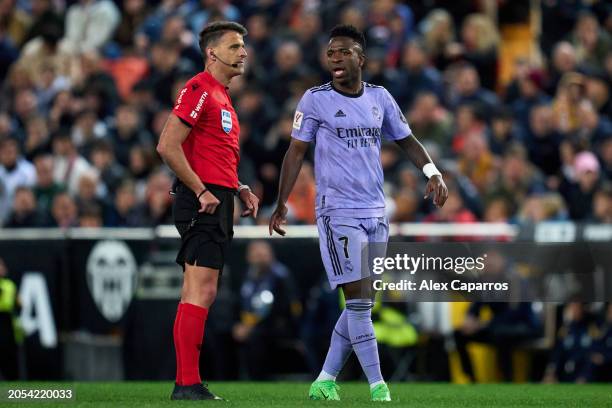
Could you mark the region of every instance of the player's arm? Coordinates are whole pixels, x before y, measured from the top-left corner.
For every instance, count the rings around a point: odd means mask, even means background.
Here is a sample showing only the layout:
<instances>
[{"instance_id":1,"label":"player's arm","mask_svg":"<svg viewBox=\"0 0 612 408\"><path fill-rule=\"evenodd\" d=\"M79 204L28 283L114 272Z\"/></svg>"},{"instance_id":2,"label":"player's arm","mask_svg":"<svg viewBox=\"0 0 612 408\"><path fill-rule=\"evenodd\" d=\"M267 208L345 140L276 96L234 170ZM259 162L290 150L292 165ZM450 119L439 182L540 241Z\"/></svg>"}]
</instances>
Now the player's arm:
<instances>
[{"instance_id":1,"label":"player's arm","mask_svg":"<svg viewBox=\"0 0 612 408\"><path fill-rule=\"evenodd\" d=\"M220 202L211 192L207 190L197 174L193 170L189 164L182 148L182 144L189 134L192 129L182 122L180 118L173 113L171 113L168 118L161 133L157 147L157 151L165 162L181 181L197 195L201 205L199 212L213 213Z\"/></svg>"},{"instance_id":2,"label":"player's arm","mask_svg":"<svg viewBox=\"0 0 612 408\"><path fill-rule=\"evenodd\" d=\"M444 204L448 196L448 191L440 173L436 169L431 158L422 144L413 135L396 141L396 142L400 147L406 153L408 157L415 166L424 171L429 180L426 187L425 198L428 198L433 192L433 202L438 207L442 207ZM428 174L428 171L434 171L436 174ZM430 167L436 170L429 170Z\"/></svg>"},{"instance_id":3,"label":"player's arm","mask_svg":"<svg viewBox=\"0 0 612 408\"><path fill-rule=\"evenodd\" d=\"M287 210L286 203L298 177L306 153L309 147L309 143L292 138L290 145L285 155L281 169L279 190L277 206L270 220L269 227L270 236L275 231L282 236L286 234L285 230L281 228L282 224L286 223L286 218Z\"/></svg>"}]
</instances>

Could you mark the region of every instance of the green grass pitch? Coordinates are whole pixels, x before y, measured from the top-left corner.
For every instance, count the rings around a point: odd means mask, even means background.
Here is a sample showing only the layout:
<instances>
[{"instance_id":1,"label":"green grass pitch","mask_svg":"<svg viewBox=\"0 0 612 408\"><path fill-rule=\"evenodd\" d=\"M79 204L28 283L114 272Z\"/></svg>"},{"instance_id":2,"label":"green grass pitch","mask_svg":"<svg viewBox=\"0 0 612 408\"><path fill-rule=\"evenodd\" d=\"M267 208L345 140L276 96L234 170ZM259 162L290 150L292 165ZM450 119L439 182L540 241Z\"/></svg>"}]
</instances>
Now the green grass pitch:
<instances>
[{"instance_id":1,"label":"green grass pitch","mask_svg":"<svg viewBox=\"0 0 612 408\"><path fill-rule=\"evenodd\" d=\"M175 402L169 400L173 384L160 382L68 383L4 383L0 385L3 394L0 398L0 406L31 407L142 407L166 407L214 405L232 407L251 407L255 408L332 406L355 407L368 407L379 404L402 407L467 407L471 408L524 407L612 407L612 384L590 385L540 385L536 384L482 385L464 385L409 383L390 383L393 401L389 403L373 403L369 401L369 390L366 383L340 383L341 402L309 401L306 397L310 383L289 382L285 383L257 383L239 382L210 383L210 389L229 401ZM75 401L35 402L20 401L13 403L6 401L7 388L45 389L73 387L76 397Z\"/></svg>"}]
</instances>

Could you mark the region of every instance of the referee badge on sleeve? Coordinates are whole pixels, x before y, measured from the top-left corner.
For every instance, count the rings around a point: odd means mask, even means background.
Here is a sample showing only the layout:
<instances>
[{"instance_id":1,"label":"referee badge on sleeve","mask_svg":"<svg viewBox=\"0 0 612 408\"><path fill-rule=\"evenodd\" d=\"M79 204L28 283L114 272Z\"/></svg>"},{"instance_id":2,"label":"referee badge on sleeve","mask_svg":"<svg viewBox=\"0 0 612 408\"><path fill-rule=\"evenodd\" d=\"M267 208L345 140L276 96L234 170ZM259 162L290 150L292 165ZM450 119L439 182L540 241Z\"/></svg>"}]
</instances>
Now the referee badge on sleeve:
<instances>
[{"instance_id":1,"label":"referee badge on sleeve","mask_svg":"<svg viewBox=\"0 0 612 408\"><path fill-rule=\"evenodd\" d=\"M232 129L232 119L231 114L229 111L221 109L221 122L223 130L227 133L229 133Z\"/></svg>"}]
</instances>

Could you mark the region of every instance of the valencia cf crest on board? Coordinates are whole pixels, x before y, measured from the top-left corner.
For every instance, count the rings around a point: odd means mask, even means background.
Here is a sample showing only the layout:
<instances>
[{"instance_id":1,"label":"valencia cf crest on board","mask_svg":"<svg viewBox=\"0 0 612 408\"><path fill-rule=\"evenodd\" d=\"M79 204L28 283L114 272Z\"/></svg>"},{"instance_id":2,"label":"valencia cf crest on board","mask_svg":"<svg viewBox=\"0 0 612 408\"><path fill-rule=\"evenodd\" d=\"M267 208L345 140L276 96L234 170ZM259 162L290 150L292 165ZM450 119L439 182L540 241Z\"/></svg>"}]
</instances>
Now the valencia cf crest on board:
<instances>
[{"instance_id":1,"label":"valencia cf crest on board","mask_svg":"<svg viewBox=\"0 0 612 408\"><path fill-rule=\"evenodd\" d=\"M221 109L221 122L223 130L227 133L229 133L232 129L232 119L231 114L229 111Z\"/></svg>"}]
</instances>

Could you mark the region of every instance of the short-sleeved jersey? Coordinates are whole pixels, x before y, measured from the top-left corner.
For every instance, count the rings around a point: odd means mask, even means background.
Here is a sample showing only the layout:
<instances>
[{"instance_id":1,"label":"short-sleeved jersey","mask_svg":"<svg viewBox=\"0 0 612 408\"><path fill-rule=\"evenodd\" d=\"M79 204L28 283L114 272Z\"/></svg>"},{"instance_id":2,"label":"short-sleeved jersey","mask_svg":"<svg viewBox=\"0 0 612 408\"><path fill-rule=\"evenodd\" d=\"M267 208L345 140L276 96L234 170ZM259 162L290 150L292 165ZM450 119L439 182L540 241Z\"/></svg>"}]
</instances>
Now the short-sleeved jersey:
<instances>
[{"instance_id":1,"label":"short-sleeved jersey","mask_svg":"<svg viewBox=\"0 0 612 408\"><path fill-rule=\"evenodd\" d=\"M330 83L310 89L304 94L297 107L293 122L292 137L305 142L315 141L315 174L317 189L316 208L317 216L340 216L360 218L379 217L384 215L385 203L383 188L383 173L380 156L382 138L389 140L398 140L411 136L411 129L396 102L385 88L363 82L361 93L354 95L347 94L335 89Z\"/></svg>"},{"instance_id":2,"label":"short-sleeved jersey","mask_svg":"<svg viewBox=\"0 0 612 408\"><path fill-rule=\"evenodd\" d=\"M173 112L184 123L192 128L182 145L186 157L191 167L203 182L236 189L238 185L237 169L239 161L239 122L226 87L218 81L208 72L204 71L191 78L185 85L178 95Z\"/></svg>"}]
</instances>

